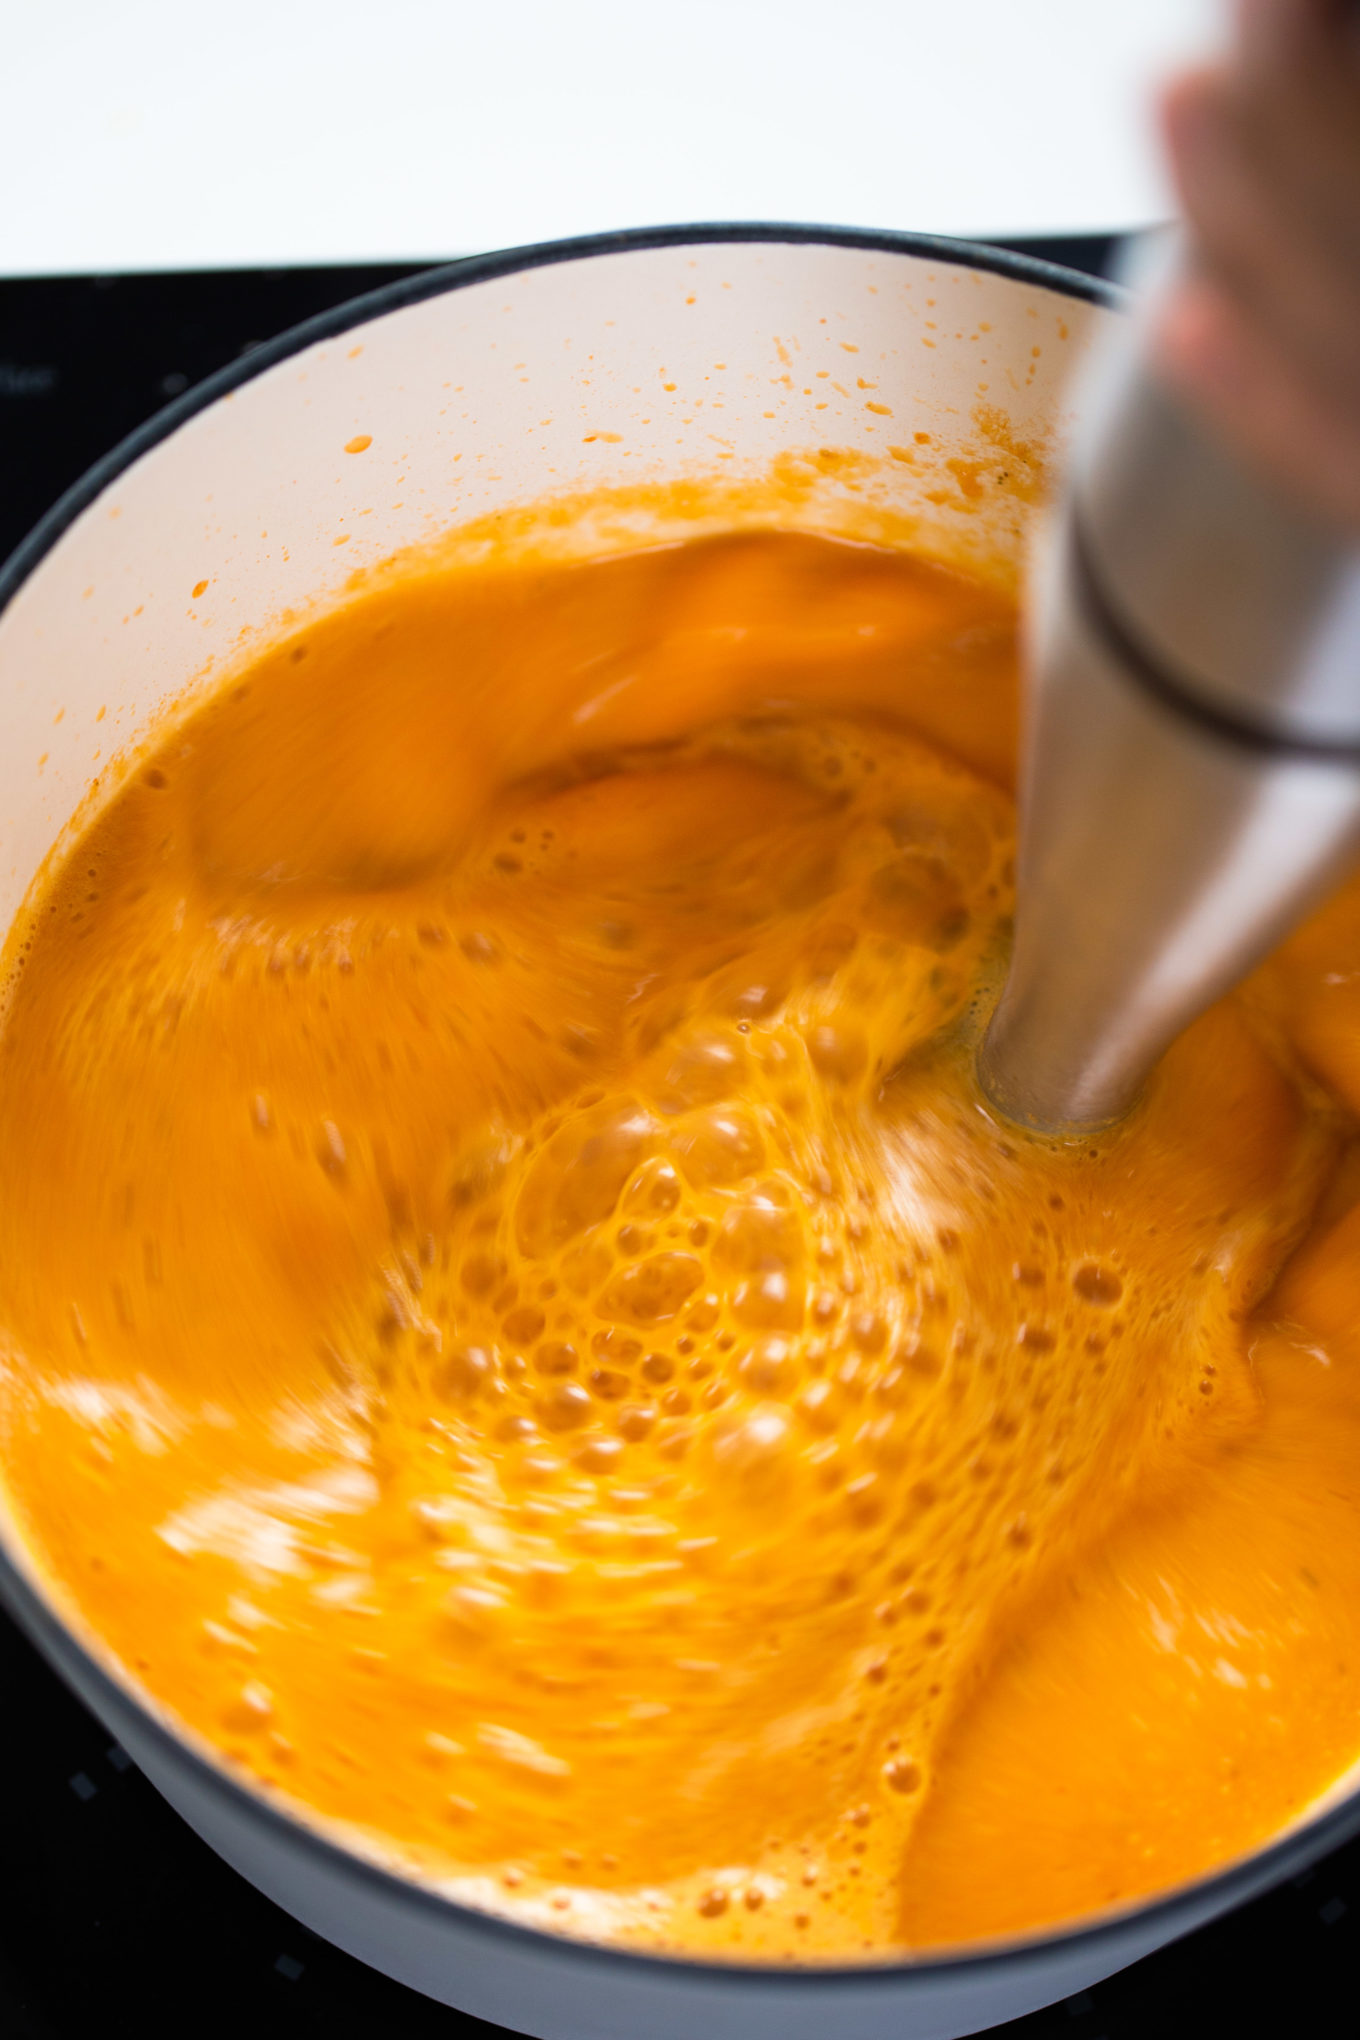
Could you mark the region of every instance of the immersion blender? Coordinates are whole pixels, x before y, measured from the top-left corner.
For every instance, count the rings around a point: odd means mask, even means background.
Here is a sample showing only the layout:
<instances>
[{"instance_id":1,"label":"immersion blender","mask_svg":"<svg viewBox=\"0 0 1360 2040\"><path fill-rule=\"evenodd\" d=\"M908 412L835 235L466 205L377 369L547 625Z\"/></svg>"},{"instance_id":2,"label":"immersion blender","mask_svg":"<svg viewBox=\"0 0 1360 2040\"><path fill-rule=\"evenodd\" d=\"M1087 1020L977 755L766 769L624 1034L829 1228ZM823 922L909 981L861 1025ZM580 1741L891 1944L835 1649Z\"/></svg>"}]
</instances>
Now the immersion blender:
<instances>
[{"instance_id":1,"label":"immersion blender","mask_svg":"<svg viewBox=\"0 0 1360 2040\"><path fill-rule=\"evenodd\" d=\"M983 1091L1008 1118L1047 1131L1074 1131L1118 1120L1175 1034L1253 965L1360 854L1360 555L1246 467L1157 378L1147 339L1157 300L1179 256L1174 250L1137 313L1095 358L1061 500L1047 522L1031 588L1028 727L1022 768L1016 933L1010 972L978 1059Z\"/></svg>"}]
</instances>

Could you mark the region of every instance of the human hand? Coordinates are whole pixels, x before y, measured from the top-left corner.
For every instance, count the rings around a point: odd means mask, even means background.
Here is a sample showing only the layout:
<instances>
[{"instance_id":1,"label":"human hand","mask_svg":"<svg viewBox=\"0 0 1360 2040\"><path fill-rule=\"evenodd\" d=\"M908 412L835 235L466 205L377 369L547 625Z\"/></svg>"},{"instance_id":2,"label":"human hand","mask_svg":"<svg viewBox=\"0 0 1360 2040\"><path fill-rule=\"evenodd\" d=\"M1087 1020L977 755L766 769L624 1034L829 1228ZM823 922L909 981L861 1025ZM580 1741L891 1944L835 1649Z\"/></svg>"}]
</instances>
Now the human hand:
<instances>
[{"instance_id":1,"label":"human hand","mask_svg":"<svg viewBox=\"0 0 1360 2040\"><path fill-rule=\"evenodd\" d=\"M1273 477L1316 515L1360 536L1360 11L1348 0L1237 0L1235 44L1227 58L1183 74L1165 88L1161 110L1164 137L1193 248L1189 270L1164 306L1153 341L1156 359L1167 379L1205 414L1246 461Z\"/></svg>"}]
</instances>

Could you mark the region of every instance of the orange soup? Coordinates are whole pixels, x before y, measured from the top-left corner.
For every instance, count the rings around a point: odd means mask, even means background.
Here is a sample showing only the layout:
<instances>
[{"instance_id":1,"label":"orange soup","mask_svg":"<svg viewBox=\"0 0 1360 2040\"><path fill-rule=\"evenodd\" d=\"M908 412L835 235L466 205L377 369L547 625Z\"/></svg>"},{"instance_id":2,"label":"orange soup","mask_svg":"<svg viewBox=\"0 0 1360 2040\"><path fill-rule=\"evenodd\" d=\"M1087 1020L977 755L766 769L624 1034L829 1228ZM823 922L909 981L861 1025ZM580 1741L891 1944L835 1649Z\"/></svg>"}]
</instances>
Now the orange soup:
<instances>
[{"instance_id":1,"label":"orange soup","mask_svg":"<svg viewBox=\"0 0 1360 2040\"><path fill-rule=\"evenodd\" d=\"M0 1048L0 1426L11 1507L50 1593L166 1717L265 1793L454 1894L564 1931L705 1954L815 1959L936 1946L1049 1925L1188 1879L1278 1833L1360 1756L1360 892L1352 888L1174 1047L1126 1124L1090 1140L1043 1140L997 1122L974 1088L971 1055L1004 971L1012 897L1013 612L997 590L902 551L760 531L569 564L525 557L396 574L273 645L191 717L170 724L36 889L14 937Z\"/></svg>"}]
</instances>

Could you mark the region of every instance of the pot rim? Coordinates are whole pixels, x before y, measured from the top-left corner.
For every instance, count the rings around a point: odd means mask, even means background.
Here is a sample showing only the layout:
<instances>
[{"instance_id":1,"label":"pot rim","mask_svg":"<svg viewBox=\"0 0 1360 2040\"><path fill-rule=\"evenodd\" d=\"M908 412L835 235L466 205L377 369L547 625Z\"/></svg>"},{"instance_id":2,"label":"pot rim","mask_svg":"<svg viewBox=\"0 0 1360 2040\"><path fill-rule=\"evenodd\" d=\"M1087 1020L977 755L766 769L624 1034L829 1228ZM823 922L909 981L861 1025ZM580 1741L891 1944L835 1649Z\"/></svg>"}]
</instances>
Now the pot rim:
<instances>
[{"instance_id":1,"label":"pot rim","mask_svg":"<svg viewBox=\"0 0 1360 2040\"><path fill-rule=\"evenodd\" d=\"M454 260L379 287L306 320L261 343L166 404L91 465L42 516L0 566L0 615L51 548L87 507L130 466L195 415L265 371L322 340L337 337L370 320L474 284L575 260L699 244L823 245L929 258L1026 282L1108 309L1127 309L1131 295L1120 286L1008 248L973 241L903 231L863 229L794 222L737 221L670 225L599 233L527 245Z\"/></svg>"},{"instance_id":2,"label":"pot rim","mask_svg":"<svg viewBox=\"0 0 1360 2040\"><path fill-rule=\"evenodd\" d=\"M1296 1830L1225 1867L1161 1894L1048 1930L947 1950L848 1964L721 1961L579 1939L479 1908L360 1854L248 1786L178 1732L125 1681L106 1669L0 1544L0 1598L32 1642L83 1698L90 1692L116 1716L128 1708L171 1768L188 1768L198 1785L338 1874L436 1918L452 1913L463 1927L499 1938L508 1951L529 1947L585 1967L661 1971L678 1983L721 1983L735 1989L900 1989L914 1973L941 1985L1040 1966L1057 1953L1109 1951L1119 1968L1119 1945L1151 1926L1165 1925L1167 1938L1261 1893L1360 1831L1360 1788ZM683 224L591 234L463 258L380 287L296 325L206 378L133 430L68 488L0 567L0 617L74 521L123 473L202 410L302 350L395 311L479 283L559 263L675 247L720 243L827 246L922 258L999 275L1108 309L1127 309L1128 291L1040 258L993 245L913 232L759 221Z\"/></svg>"}]
</instances>

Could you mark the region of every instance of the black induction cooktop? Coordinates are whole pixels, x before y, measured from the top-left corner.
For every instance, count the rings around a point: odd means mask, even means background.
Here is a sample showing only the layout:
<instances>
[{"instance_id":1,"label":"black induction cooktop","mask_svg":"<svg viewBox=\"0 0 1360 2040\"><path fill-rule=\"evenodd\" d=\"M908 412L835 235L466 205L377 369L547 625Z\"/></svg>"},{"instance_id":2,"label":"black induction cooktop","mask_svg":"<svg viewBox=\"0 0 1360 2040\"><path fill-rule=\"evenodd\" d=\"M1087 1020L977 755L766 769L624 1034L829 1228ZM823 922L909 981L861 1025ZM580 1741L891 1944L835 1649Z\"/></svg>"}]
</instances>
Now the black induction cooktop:
<instances>
[{"instance_id":1,"label":"black induction cooktop","mask_svg":"<svg viewBox=\"0 0 1360 2040\"><path fill-rule=\"evenodd\" d=\"M204 2033L327 2035L327 2040L493 2040L497 2031L391 1982L308 1933L228 1869L181 1822L12 1626L0 1615L0 2040L94 2040L109 2035L196 2040ZM0 560L88 464L172 397L283 328L421 267L387 266L0 281ZM1261 2035L1298 2040L1360 2035L1360 1840L1284 1887L1077 1998L996 2031L1017 2040L1214 2040ZM1092 272L1107 269L1118 246L1115 235L1007 243Z\"/></svg>"}]
</instances>

